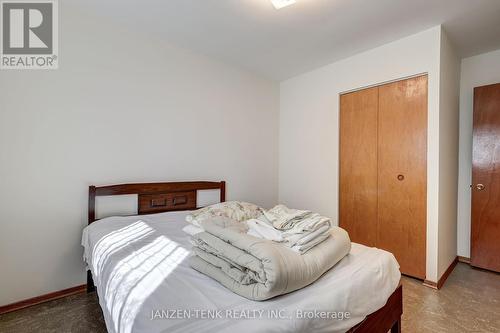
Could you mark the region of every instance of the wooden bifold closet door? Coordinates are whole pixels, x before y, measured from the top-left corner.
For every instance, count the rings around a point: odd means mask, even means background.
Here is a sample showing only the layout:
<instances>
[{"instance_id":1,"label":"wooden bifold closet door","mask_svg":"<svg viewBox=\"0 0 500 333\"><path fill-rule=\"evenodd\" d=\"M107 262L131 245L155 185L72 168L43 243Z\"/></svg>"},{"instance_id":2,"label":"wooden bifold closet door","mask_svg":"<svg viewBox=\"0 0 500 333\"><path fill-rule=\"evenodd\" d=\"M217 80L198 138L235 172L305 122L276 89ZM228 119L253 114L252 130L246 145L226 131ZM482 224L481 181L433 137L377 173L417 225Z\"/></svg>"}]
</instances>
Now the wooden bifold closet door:
<instances>
[{"instance_id":1,"label":"wooden bifold closet door","mask_svg":"<svg viewBox=\"0 0 500 333\"><path fill-rule=\"evenodd\" d=\"M427 75L413 78L341 95L340 102L340 226L348 231L353 242L376 247L392 252L398 261L404 274L424 279L426 266L426 234L427 132Z\"/></svg>"},{"instance_id":2,"label":"wooden bifold closet door","mask_svg":"<svg viewBox=\"0 0 500 333\"><path fill-rule=\"evenodd\" d=\"M342 95L340 101L341 118L340 127L340 173L341 177L340 186L340 223L349 233L351 240L370 246L375 246L377 242L377 146L378 88L373 88Z\"/></svg>"}]
</instances>

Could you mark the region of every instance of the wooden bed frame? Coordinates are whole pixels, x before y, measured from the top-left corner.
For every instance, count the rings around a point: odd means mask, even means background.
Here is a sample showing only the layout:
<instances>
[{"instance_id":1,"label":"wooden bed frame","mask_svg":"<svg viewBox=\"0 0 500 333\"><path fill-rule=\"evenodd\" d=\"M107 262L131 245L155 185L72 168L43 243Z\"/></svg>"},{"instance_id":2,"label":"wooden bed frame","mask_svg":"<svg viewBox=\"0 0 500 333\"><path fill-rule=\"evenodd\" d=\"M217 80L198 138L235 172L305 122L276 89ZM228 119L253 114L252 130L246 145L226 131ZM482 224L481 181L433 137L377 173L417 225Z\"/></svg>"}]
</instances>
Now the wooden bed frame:
<instances>
[{"instance_id":1,"label":"wooden bed frame","mask_svg":"<svg viewBox=\"0 0 500 333\"><path fill-rule=\"evenodd\" d=\"M138 215L175 211L192 210L197 209L197 191L202 190L220 190L220 202L225 202L225 181L216 182L202 181L196 181L192 182L137 183L133 184L126 184L103 186L99 187L93 186L89 186L88 215L88 225L96 221L95 208L95 197L100 196L129 195L134 194L138 195ZM348 333L387 333L389 330L392 333L401 333L401 317L403 312L402 297L402 286L400 285L388 299L385 306L373 313L367 316L364 321L349 330ZM87 273L87 292L95 291L95 288L90 270Z\"/></svg>"}]
</instances>

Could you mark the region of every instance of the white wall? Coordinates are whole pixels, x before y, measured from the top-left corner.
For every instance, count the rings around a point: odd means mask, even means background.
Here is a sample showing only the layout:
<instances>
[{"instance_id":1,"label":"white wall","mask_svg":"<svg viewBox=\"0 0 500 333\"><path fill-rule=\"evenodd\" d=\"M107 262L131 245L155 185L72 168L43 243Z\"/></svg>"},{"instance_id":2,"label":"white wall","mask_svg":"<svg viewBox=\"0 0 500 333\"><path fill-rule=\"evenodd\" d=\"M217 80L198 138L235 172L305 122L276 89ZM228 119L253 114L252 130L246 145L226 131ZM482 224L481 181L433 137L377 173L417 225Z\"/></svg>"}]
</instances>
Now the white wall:
<instances>
[{"instance_id":1,"label":"white wall","mask_svg":"<svg viewBox=\"0 0 500 333\"><path fill-rule=\"evenodd\" d=\"M450 265L457 258L457 191L458 169L459 93L460 67L460 60L452 44L443 30L441 34L440 71L440 92L439 153L439 208L438 261L438 277L442 276Z\"/></svg>"},{"instance_id":2,"label":"white wall","mask_svg":"<svg viewBox=\"0 0 500 333\"><path fill-rule=\"evenodd\" d=\"M472 130L473 108L473 88L484 85L500 83L500 50L495 51L463 59L461 65L460 102L460 142L459 165L458 200L458 256L470 257L470 233L471 211L471 192L469 186L471 184L472 162Z\"/></svg>"},{"instance_id":3,"label":"white wall","mask_svg":"<svg viewBox=\"0 0 500 333\"><path fill-rule=\"evenodd\" d=\"M278 142L279 88L278 84L189 52L166 45L157 40L112 26L102 19L74 9L60 1L60 69L55 71L0 71L0 239L0 305L86 283L80 241L82 228L86 225L87 187L92 184L181 180L227 180L228 199L243 199L266 206L276 204L278 196Z\"/></svg>"},{"instance_id":4,"label":"white wall","mask_svg":"<svg viewBox=\"0 0 500 333\"><path fill-rule=\"evenodd\" d=\"M426 72L429 76L428 158L427 231L427 279L436 282L438 278L438 212L439 174L439 118L440 60L441 28L437 27L431 29L340 61L285 81L281 83L280 114L280 150L279 179L280 201L294 207L301 207L314 210L337 219L338 215L338 133L339 93L349 90Z\"/></svg>"}]
</instances>

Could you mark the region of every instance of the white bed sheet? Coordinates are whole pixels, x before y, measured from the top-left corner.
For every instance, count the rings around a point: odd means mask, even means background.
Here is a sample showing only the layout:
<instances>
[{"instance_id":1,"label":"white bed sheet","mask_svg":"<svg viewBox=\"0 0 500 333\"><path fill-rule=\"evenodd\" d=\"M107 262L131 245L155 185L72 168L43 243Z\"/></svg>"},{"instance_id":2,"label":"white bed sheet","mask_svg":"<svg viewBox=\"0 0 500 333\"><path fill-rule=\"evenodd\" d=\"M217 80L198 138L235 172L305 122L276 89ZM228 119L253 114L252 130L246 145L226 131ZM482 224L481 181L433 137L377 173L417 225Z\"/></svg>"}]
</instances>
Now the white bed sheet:
<instances>
[{"instance_id":1,"label":"white bed sheet","mask_svg":"<svg viewBox=\"0 0 500 333\"><path fill-rule=\"evenodd\" d=\"M84 250L84 259L91 269L108 331L122 333L185 332L344 332L359 323L369 314L384 306L388 298L397 287L400 280L399 266L393 255L385 251L353 243L350 254L313 284L292 293L261 302L251 301L231 292L214 280L192 269L185 260L189 254L191 246L187 235L181 230L186 224L184 218L188 212L172 212L132 217L112 217L95 222L83 230L82 243ZM346 311L350 316L341 320L333 318ZM312 318L303 318L299 315L306 312ZM322 314L316 311L330 311ZM319 317L326 315L328 319Z\"/></svg>"}]
</instances>

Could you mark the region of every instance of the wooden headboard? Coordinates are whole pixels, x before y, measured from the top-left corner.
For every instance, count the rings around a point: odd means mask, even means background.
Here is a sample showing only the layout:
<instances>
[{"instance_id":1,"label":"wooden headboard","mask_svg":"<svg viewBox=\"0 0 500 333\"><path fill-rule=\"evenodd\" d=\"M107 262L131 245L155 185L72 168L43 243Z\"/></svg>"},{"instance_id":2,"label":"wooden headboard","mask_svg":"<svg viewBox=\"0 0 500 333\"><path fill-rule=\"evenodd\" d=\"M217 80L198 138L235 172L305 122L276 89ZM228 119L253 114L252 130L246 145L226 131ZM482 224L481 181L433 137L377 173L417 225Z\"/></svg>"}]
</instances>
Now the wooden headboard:
<instances>
[{"instance_id":1,"label":"wooden headboard","mask_svg":"<svg viewBox=\"0 0 500 333\"><path fill-rule=\"evenodd\" d=\"M149 214L172 211L193 210L197 208L197 190L207 190L216 189L220 190L220 202L225 202L225 181L218 182L200 181L193 181L191 182L175 182L153 183L144 183L126 184L103 186L99 187L93 186L89 186L88 214L88 225L95 221L95 197L100 196L127 195L138 194L138 215Z\"/></svg>"}]
</instances>

